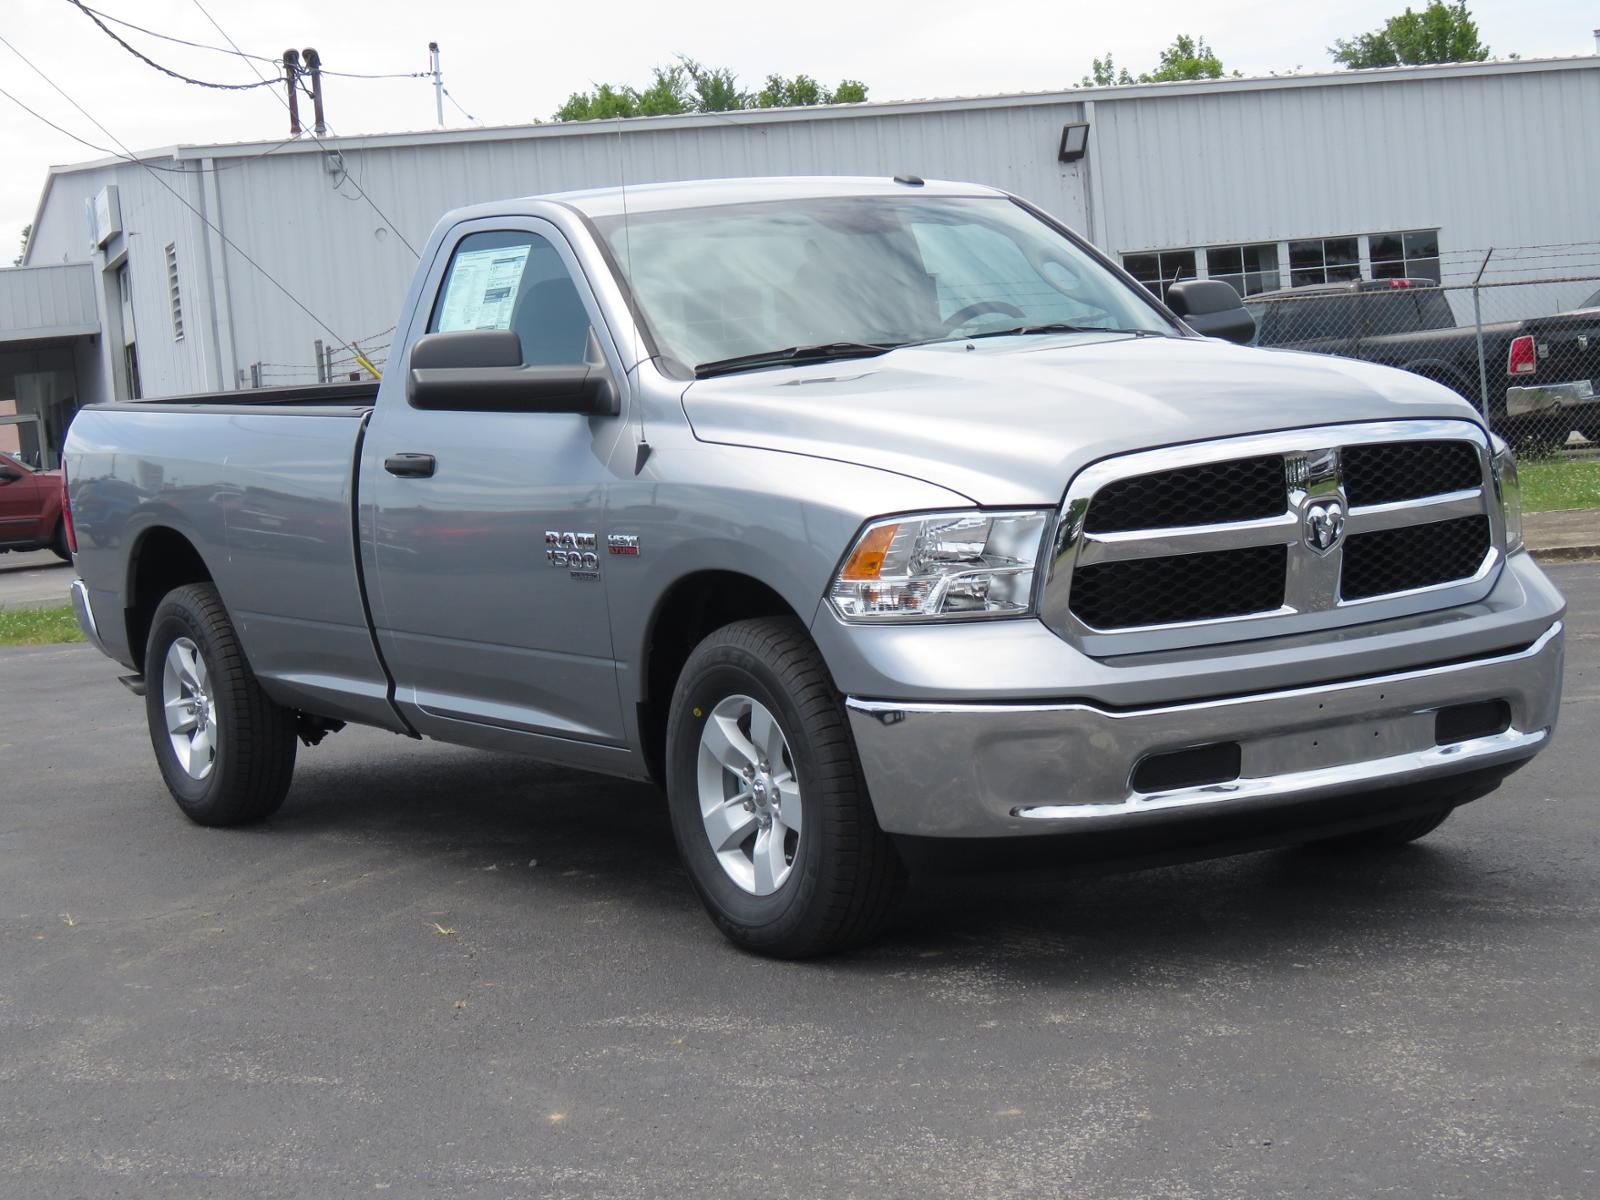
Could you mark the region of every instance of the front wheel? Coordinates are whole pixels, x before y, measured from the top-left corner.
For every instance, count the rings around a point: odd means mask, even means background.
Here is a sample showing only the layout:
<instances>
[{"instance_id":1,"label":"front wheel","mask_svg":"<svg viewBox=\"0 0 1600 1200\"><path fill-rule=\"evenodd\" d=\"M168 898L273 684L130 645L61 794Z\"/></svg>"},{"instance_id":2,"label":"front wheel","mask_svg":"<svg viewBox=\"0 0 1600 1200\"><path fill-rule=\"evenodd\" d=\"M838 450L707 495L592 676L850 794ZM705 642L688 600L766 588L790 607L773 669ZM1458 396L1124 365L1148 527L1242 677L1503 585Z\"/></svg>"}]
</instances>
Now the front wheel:
<instances>
[{"instance_id":1,"label":"front wheel","mask_svg":"<svg viewBox=\"0 0 1600 1200\"><path fill-rule=\"evenodd\" d=\"M155 755L165 782L182 811L194 822L209 826L233 826L265 819L283 803L291 780L297 750L292 715L269 699L251 671L217 590L209 583L178 587L164 598L154 615L144 660L148 726Z\"/></svg>"},{"instance_id":2,"label":"front wheel","mask_svg":"<svg viewBox=\"0 0 1600 1200\"><path fill-rule=\"evenodd\" d=\"M841 948L870 938L888 916L904 882L904 872L892 845L877 824L863 780L842 706L818 651L797 621L777 618L741 621L711 633L690 655L675 688L667 734L668 796L675 839L696 891L721 932L743 948L775 957L799 958Z\"/></svg>"}]
</instances>

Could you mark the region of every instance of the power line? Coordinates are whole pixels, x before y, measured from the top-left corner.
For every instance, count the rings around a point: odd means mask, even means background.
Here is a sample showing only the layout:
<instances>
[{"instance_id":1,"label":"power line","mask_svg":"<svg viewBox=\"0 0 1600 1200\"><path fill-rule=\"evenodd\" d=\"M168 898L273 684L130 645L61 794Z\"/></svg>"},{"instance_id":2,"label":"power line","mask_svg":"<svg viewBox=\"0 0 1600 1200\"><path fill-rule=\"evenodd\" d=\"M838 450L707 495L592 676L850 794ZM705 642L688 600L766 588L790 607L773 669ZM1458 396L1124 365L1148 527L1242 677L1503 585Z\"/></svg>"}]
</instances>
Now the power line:
<instances>
[{"instance_id":1,"label":"power line","mask_svg":"<svg viewBox=\"0 0 1600 1200\"><path fill-rule=\"evenodd\" d=\"M420 255L401 231L367 194L356 177L345 168L345 178L349 180L363 200L371 207L373 211L420 262ZM199 0L191 0L194 5L226 41L237 51L239 47L229 34L225 31ZM309 135L324 152L329 152L328 146L312 131ZM288 101L274 92L281 104L288 108ZM247 65L259 76L260 72L246 59ZM340 159L342 165L342 153Z\"/></svg>"},{"instance_id":2,"label":"power line","mask_svg":"<svg viewBox=\"0 0 1600 1200\"><path fill-rule=\"evenodd\" d=\"M360 355L360 348L344 340L328 324L264 267L240 247L220 228L166 181L154 168L133 156L133 152L113 133L59 86L54 80L0 34L0 41L128 155L130 160L145 168L155 181L204 224L247 263L255 269L340 346Z\"/></svg>"},{"instance_id":3,"label":"power line","mask_svg":"<svg viewBox=\"0 0 1600 1200\"><path fill-rule=\"evenodd\" d=\"M469 121L478 122L478 118L466 111L454 97L446 87L441 84L441 90L444 96L449 99L452 105L466 117Z\"/></svg>"},{"instance_id":4,"label":"power line","mask_svg":"<svg viewBox=\"0 0 1600 1200\"><path fill-rule=\"evenodd\" d=\"M258 154L239 158L224 166L203 167L197 165L193 168L162 166L88 140L58 124L29 106L4 88L0 88L0 93L30 115L65 136L91 149L131 164L144 166L148 169L173 174L188 175L200 173L215 173L251 162L270 155L292 143L293 139L287 139Z\"/></svg>"},{"instance_id":5,"label":"power line","mask_svg":"<svg viewBox=\"0 0 1600 1200\"><path fill-rule=\"evenodd\" d=\"M151 59L125 40L101 20L96 13L78 0L67 1L92 21L99 29L129 53L151 67L173 78L192 85L218 90L241 91L272 85L278 81L262 79L255 83L220 83L196 79L173 70ZM242 57L246 57L242 51L237 51Z\"/></svg>"},{"instance_id":6,"label":"power line","mask_svg":"<svg viewBox=\"0 0 1600 1200\"><path fill-rule=\"evenodd\" d=\"M278 61L269 57L249 54L239 50L191 41L147 28L80 3L79 0L66 0L71 4L88 14L152 37L185 46L254 59L258 61L276 63Z\"/></svg>"},{"instance_id":7,"label":"power line","mask_svg":"<svg viewBox=\"0 0 1600 1200\"><path fill-rule=\"evenodd\" d=\"M78 0L66 0L85 12L118 25L158 39L184 46L211 51L269 64L276 68L281 65L281 59L245 52L236 47L232 48L197 42L147 28L83 4ZM376 73L337 71L324 68L322 73L343 78L366 79L374 80L428 78L428 72L400 72Z\"/></svg>"}]
</instances>

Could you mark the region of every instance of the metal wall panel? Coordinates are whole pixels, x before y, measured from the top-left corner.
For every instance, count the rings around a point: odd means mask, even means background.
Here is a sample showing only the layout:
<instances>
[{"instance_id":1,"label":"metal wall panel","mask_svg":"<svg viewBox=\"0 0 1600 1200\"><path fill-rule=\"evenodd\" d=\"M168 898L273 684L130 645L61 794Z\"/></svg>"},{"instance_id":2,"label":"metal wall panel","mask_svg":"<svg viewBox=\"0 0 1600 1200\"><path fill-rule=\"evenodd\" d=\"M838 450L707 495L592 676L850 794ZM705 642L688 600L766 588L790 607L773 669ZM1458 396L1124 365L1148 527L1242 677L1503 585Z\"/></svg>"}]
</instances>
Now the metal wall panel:
<instances>
[{"instance_id":1,"label":"metal wall panel","mask_svg":"<svg viewBox=\"0 0 1600 1200\"><path fill-rule=\"evenodd\" d=\"M108 320L108 300L115 302L114 286L107 273L114 265L126 262L133 286L134 318L142 384L146 396L171 395L226 386L212 367L211 296L205 280L203 226L183 201L199 207L198 164L182 167L169 160L155 160L152 170L127 163L55 175L30 245L29 264L81 261L90 273L88 285L105 338L113 338L117 321ZM91 247L84 217L84 203L112 183L119 189L122 231L99 254ZM183 339L175 339L171 315L165 247L175 245L185 319Z\"/></svg>"},{"instance_id":2,"label":"metal wall panel","mask_svg":"<svg viewBox=\"0 0 1600 1200\"><path fill-rule=\"evenodd\" d=\"M314 342L354 337L381 356L416 261L401 239L420 249L443 211L488 200L593 186L740 175L913 173L996 184L1036 201L1111 252L1439 227L1443 251L1597 240L1600 153L1600 58L1085 90L1047 95L652 120L595 126L552 125L336 140L337 162L306 139L286 147L217 147L188 151L191 172L214 168L210 177L164 175L228 233L230 250L138 166L122 164L56 174L29 261L85 257L81 200L107 182L118 182L137 297L141 360L149 395L231 385L256 362L266 383L315 380ZM186 339L171 340L162 256L167 242L176 242L185 279ZM1092 125L1089 157L1077 165L1056 162L1062 124L1087 118Z\"/></svg>"},{"instance_id":3,"label":"metal wall panel","mask_svg":"<svg viewBox=\"0 0 1600 1200\"><path fill-rule=\"evenodd\" d=\"M98 330L99 324L92 291L93 271L87 263L0 270L0 343L47 337L80 335Z\"/></svg>"},{"instance_id":4,"label":"metal wall panel","mask_svg":"<svg viewBox=\"0 0 1600 1200\"><path fill-rule=\"evenodd\" d=\"M219 174L223 220L230 237L344 337L364 338L367 348L387 341L416 261L399 235L419 250L445 210L489 200L567 190L698 178L764 175L890 175L901 173L998 183L1034 199L1073 225L1085 215L1076 167L1056 162L1061 126L1082 111L1076 102L948 113L875 115L825 121L801 117L779 122L713 121L686 128L658 129L647 124L561 130L558 137L537 129L522 140L451 142L367 149L339 145L344 171L330 170L330 155L319 152L267 157ZM330 336L233 252L228 253L228 278L241 365L259 361L266 381L280 383L315 380L313 340Z\"/></svg>"},{"instance_id":5,"label":"metal wall panel","mask_svg":"<svg viewBox=\"0 0 1600 1200\"><path fill-rule=\"evenodd\" d=\"M1096 165L1110 201L1100 242L1114 252L1437 227L1446 253L1507 246L1592 241L1600 237L1600 121L1600 64L1593 69L1371 81L1361 86L1300 87L1169 98L1158 96L1097 103L1101 155Z\"/></svg>"}]
</instances>

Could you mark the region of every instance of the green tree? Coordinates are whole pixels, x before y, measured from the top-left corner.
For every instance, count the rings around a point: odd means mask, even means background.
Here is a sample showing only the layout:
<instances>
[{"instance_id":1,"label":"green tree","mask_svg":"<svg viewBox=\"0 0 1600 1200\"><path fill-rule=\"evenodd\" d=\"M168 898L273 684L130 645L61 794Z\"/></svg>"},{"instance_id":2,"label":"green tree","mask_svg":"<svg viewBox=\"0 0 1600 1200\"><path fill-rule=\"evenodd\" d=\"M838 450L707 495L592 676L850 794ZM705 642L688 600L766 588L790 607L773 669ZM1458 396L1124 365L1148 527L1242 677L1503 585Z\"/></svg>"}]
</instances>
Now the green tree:
<instances>
[{"instance_id":1,"label":"green tree","mask_svg":"<svg viewBox=\"0 0 1600 1200\"><path fill-rule=\"evenodd\" d=\"M554 115L555 121L575 121L639 116L639 97L634 89L625 85L600 84L594 93L573 93Z\"/></svg>"},{"instance_id":2,"label":"green tree","mask_svg":"<svg viewBox=\"0 0 1600 1200\"><path fill-rule=\"evenodd\" d=\"M733 111L749 107L752 99L751 95L739 88L737 77L729 68L708 68L691 59L681 57L680 61L691 82L694 110L700 112L716 112Z\"/></svg>"},{"instance_id":3,"label":"green tree","mask_svg":"<svg viewBox=\"0 0 1600 1200\"><path fill-rule=\"evenodd\" d=\"M19 267L22 265L28 242L33 227L31 222L23 227L21 234L21 251L13 260L13 267Z\"/></svg>"},{"instance_id":4,"label":"green tree","mask_svg":"<svg viewBox=\"0 0 1600 1200\"><path fill-rule=\"evenodd\" d=\"M1220 78L1223 73L1222 63L1203 37L1197 39L1180 33L1170 47L1162 51L1156 70L1140 75L1140 82L1158 82Z\"/></svg>"},{"instance_id":5,"label":"green tree","mask_svg":"<svg viewBox=\"0 0 1600 1200\"><path fill-rule=\"evenodd\" d=\"M1477 26L1463 0L1448 5L1441 0L1434 0L1420 12L1408 7L1399 15L1389 18L1380 29L1348 39L1337 39L1329 51L1334 60L1351 69L1417 64L1483 61L1489 57L1490 49L1479 40Z\"/></svg>"},{"instance_id":6,"label":"green tree","mask_svg":"<svg viewBox=\"0 0 1600 1200\"><path fill-rule=\"evenodd\" d=\"M1114 64L1112 55L1108 50L1104 59L1096 58L1092 60L1092 73L1083 77L1080 86L1107 86L1133 84L1137 80L1124 68L1118 70Z\"/></svg>"},{"instance_id":7,"label":"green tree","mask_svg":"<svg viewBox=\"0 0 1600 1200\"><path fill-rule=\"evenodd\" d=\"M755 107L766 108L812 106L828 103L827 93L815 79L802 73L788 80L778 74L771 74L756 98Z\"/></svg>"},{"instance_id":8,"label":"green tree","mask_svg":"<svg viewBox=\"0 0 1600 1200\"><path fill-rule=\"evenodd\" d=\"M1104 58L1092 59L1092 72L1082 78L1080 86L1108 86L1183 80L1218 78L1224 74L1221 61L1203 37L1196 38L1186 34L1179 34L1171 45L1162 51L1156 68L1135 77L1125 68L1117 68L1109 51Z\"/></svg>"},{"instance_id":9,"label":"green tree","mask_svg":"<svg viewBox=\"0 0 1600 1200\"><path fill-rule=\"evenodd\" d=\"M673 65L654 67L652 82L641 90L628 85L601 84L592 92L573 93L553 116L558 122L696 112L722 112L757 107L789 107L863 102L867 99L867 86L860 81L846 79L830 91L809 75L800 74L790 78L770 74L760 92L746 92L739 87L737 76L729 68L713 68L681 55Z\"/></svg>"},{"instance_id":10,"label":"green tree","mask_svg":"<svg viewBox=\"0 0 1600 1200\"><path fill-rule=\"evenodd\" d=\"M666 67L653 68L653 81L649 86L638 93L638 115L645 116L671 115L694 111L694 105L690 90L691 79L682 62Z\"/></svg>"}]
</instances>

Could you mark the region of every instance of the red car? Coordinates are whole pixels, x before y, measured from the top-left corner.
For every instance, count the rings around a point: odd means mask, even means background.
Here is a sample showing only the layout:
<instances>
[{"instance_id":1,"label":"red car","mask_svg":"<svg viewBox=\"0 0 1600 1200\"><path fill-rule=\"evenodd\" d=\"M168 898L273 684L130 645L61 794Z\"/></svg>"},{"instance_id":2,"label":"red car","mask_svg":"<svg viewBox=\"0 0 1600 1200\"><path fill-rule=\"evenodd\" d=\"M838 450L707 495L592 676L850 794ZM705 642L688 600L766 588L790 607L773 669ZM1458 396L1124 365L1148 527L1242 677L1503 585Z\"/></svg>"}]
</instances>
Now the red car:
<instances>
[{"instance_id":1,"label":"red car","mask_svg":"<svg viewBox=\"0 0 1600 1200\"><path fill-rule=\"evenodd\" d=\"M0 551L49 548L65 561L71 558L62 511L62 483L60 471L35 472L8 455L0 453Z\"/></svg>"}]
</instances>

